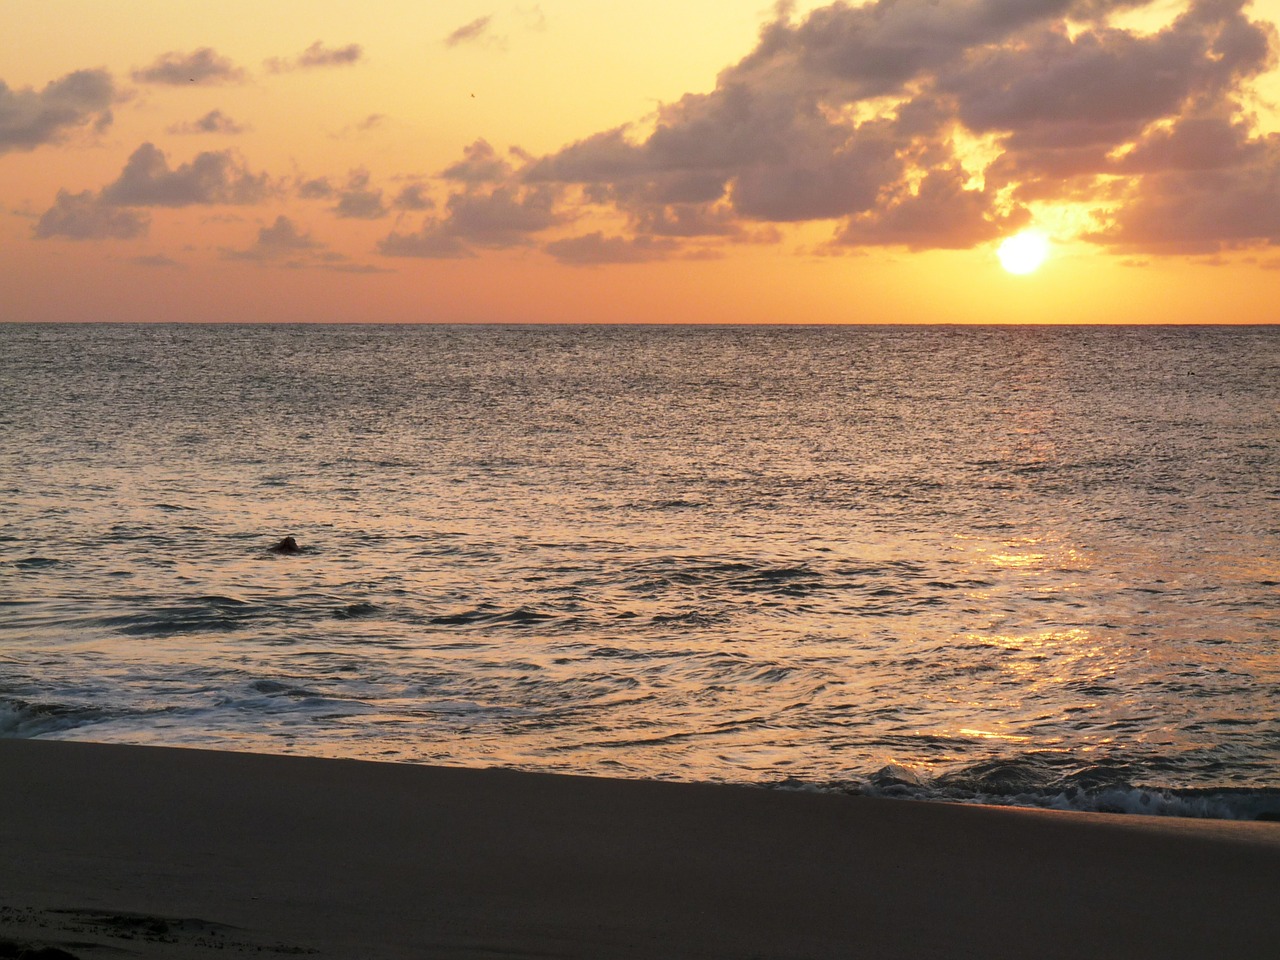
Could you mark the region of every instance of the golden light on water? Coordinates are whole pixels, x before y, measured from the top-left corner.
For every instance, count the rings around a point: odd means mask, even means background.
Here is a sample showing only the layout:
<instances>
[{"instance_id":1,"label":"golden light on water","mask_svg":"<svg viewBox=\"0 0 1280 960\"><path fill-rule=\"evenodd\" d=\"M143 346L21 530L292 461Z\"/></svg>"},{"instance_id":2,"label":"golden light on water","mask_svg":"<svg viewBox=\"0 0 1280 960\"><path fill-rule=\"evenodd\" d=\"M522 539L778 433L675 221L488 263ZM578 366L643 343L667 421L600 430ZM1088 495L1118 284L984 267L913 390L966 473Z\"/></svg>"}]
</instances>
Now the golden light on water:
<instances>
[{"instance_id":1,"label":"golden light on water","mask_svg":"<svg viewBox=\"0 0 1280 960\"><path fill-rule=\"evenodd\" d=\"M1050 252L1049 238L1041 231L1029 229L1007 238L1001 243L997 250L997 256L1005 270L1016 275L1025 275L1033 272L1045 262Z\"/></svg>"}]
</instances>

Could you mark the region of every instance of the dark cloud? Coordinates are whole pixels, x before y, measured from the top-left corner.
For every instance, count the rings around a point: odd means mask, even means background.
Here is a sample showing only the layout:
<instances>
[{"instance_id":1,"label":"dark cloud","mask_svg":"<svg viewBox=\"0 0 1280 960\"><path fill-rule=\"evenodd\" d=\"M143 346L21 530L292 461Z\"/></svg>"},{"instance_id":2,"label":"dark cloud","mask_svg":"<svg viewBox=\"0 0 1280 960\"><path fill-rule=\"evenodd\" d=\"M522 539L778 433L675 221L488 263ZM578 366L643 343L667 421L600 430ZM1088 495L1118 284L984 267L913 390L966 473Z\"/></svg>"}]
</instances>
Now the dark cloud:
<instances>
[{"instance_id":1,"label":"dark cloud","mask_svg":"<svg viewBox=\"0 0 1280 960\"><path fill-rule=\"evenodd\" d=\"M449 231L458 238L483 246L501 248L527 244L530 235L561 223L565 216L555 210L556 191L548 187L526 188L503 186L486 193L465 193L452 195L447 202Z\"/></svg>"},{"instance_id":2,"label":"dark cloud","mask_svg":"<svg viewBox=\"0 0 1280 960\"><path fill-rule=\"evenodd\" d=\"M484 139L479 139L464 149L464 159L448 167L439 175L444 178L465 183L497 183L508 179L512 172L511 165L501 157L493 147Z\"/></svg>"},{"instance_id":3,"label":"dark cloud","mask_svg":"<svg viewBox=\"0 0 1280 960\"><path fill-rule=\"evenodd\" d=\"M659 108L652 129L640 135L625 127L599 132L507 174L487 142L478 140L446 175L461 182L516 182L578 188L558 195L612 208L625 218L632 236L727 235L746 222L837 221L836 246L900 245L915 249L967 247L986 242L1028 220L1027 203L1067 200L1096 208L1110 225L1091 236L1096 242L1155 249L1164 230L1174 247L1277 243L1275 139L1258 135L1242 108L1250 81L1275 65L1279 43L1274 25L1249 20L1243 0L1188 0L1165 27L1147 32L1119 28L1110 14L1149 5L1141 0L880 0L867 4L833 3L795 21L784 3L752 52L722 72L710 93L690 94ZM632 253L601 235L580 248ZM979 139L990 153L980 159L965 146Z\"/></svg>"},{"instance_id":4,"label":"dark cloud","mask_svg":"<svg viewBox=\"0 0 1280 960\"><path fill-rule=\"evenodd\" d=\"M619 236L606 236L600 231L547 243L544 249L559 262L579 266L638 263L663 259L680 249L675 240L645 236L627 238Z\"/></svg>"},{"instance_id":5,"label":"dark cloud","mask_svg":"<svg viewBox=\"0 0 1280 960\"><path fill-rule=\"evenodd\" d=\"M1132 151L1125 153L1113 167L1126 173L1148 173L1180 170L1185 171L1221 169L1254 163L1265 158L1267 147L1265 139L1253 139L1245 123L1225 117L1187 117L1170 126L1154 128L1137 141Z\"/></svg>"},{"instance_id":6,"label":"dark cloud","mask_svg":"<svg viewBox=\"0 0 1280 960\"><path fill-rule=\"evenodd\" d=\"M638 234L671 237L728 237L741 235L742 229L735 219L731 208L725 205L715 207L698 203L675 203L671 204L641 204L636 210L633 217L634 228Z\"/></svg>"},{"instance_id":7,"label":"dark cloud","mask_svg":"<svg viewBox=\"0 0 1280 960\"><path fill-rule=\"evenodd\" d=\"M420 183L411 183L403 186L392 202L392 206L399 210L412 211L422 211L434 208L435 204L427 191L427 185Z\"/></svg>"},{"instance_id":8,"label":"dark cloud","mask_svg":"<svg viewBox=\"0 0 1280 960\"><path fill-rule=\"evenodd\" d=\"M302 69L308 69L352 65L363 60L363 49L361 45L354 43L339 47L325 47L323 42L317 40L296 57L291 59L272 58L265 62L267 69L276 73Z\"/></svg>"},{"instance_id":9,"label":"dark cloud","mask_svg":"<svg viewBox=\"0 0 1280 960\"><path fill-rule=\"evenodd\" d=\"M132 78L139 83L174 85L204 85L239 82L245 79L245 72L226 57L219 55L212 48L204 47L189 53L170 52L160 56L150 66L132 71Z\"/></svg>"},{"instance_id":10,"label":"dark cloud","mask_svg":"<svg viewBox=\"0 0 1280 960\"><path fill-rule=\"evenodd\" d=\"M329 199L336 191L327 178L321 177L303 181L297 186L297 195L303 199Z\"/></svg>"},{"instance_id":11,"label":"dark cloud","mask_svg":"<svg viewBox=\"0 0 1280 960\"><path fill-rule=\"evenodd\" d=\"M1023 211L1007 219L994 215L992 191L966 188L967 175L960 168L931 170L913 191L903 188L892 198L885 198L872 209L849 219L836 240L836 244L858 246L903 246L913 249L964 249L991 240L1025 223L1028 216Z\"/></svg>"},{"instance_id":12,"label":"dark cloud","mask_svg":"<svg viewBox=\"0 0 1280 960\"><path fill-rule=\"evenodd\" d=\"M144 143L133 152L117 180L103 189L100 196L104 203L122 206L183 206L199 204L254 204L264 199L272 192L266 173L256 174L249 171L238 157L230 151L200 153L190 162L171 169L164 153L151 143Z\"/></svg>"},{"instance_id":13,"label":"dark cloud","mask_svg":"<svg viewBox=\"0 0 1280 960\"><path fill-rule=\"evenodd\" d=\"M180 135L214 133L220 134L235 135L245 132L248 128L244 125L239 123L218 109L213 109L195 121L178 123L167 128L167 132Z\"/></svg>"},{"instance_id":14,"label":"dark cloud","mask_svg":"<svg viewBox=\"0 0 1280 960\"><path fill-rule=\"evenodd\" d=\"M56 143L72 129L92 125L102 129L112 121L110 107L118 98L111 75L103 69L76 71L49 83L40 92L31 88L11 89L0 80L0 154L14 150L30 150L42 145Z\"/></svg>"},{"instance_id":15,"label":"dark cloud","mask_svg":"<svg viewBox=\"0 0 1280 960\"><path fill-rule=\"evenodd\" d=\"M383 202L381 190L347 190L340 194L338 203L334 208L335 215L341 218L358 219L378 219L387 215L388 209Z\"/></svg>"},{"instance_id":16,"label":"dark cloud","mask_svg":"<svg viewBox=\"0 0 1280 960\"><path fill-rule=\"evenodd\" d=\"M476 42L485 37L491 25L492 15L484 15L456 29L443 40L445 47L453 47L466 43Z\"/></svg>"},{"instance_id":17,"label":"dark cloud","mask_svg":"<svg viewBox=\"0 0 1280 960\"><path fill-rule=\"evenodd\" d=\"M338 202L333 211L339 218L377 219L387 215L388 210L384 203L382 190L370 188L370 176L367 171L355 171L349 177L347 187L338 193Z\"/></svg>"},{"instance_id":18,"label":"dark cloud","mask_svg":"<svg viewBox=\"0 0 1280 960\"><path fill-rule=\"evenodd\" d=\"M88 190L75 194L59 189L54 205L40 217L34 229L34 236L39 239L61 237L76 240L131 239L146 235L149 225L148 217L140 212L115 208L105 204Z\"/></svg>"},{"instance_id":19,"label":"dark cloud","mask_svg":"<svg viewBox=\"0 0 1280 960\"><path fill-rule=\"evenodd\" d=\"M1206 253L1258 244L1280 245L1280 135L1247 142L1237 162L1222 162L1222 156L1209 154L1214 163L1168 169L1141 177L1108 226L1086 238L1127 251L1161 253Z\"/></svg>"},{"instance_id":20,"label":"dark cloud","mask_svg":"<svg viewBox=\"0 0 1280 960\"><path fill-rule=\"evenodd\" d=\"M314 249L322 246L310 238L310 234L300 233L294 221L281 214L270 227L260 228L256 245L259 249L284 250Z\"/></svg>"},{"instance_id":21,"label":"dark cloud","mask_svg":"<svg viewBox=\"0 0 1280 960\"><path fill-rule=\"evenodd\" d=\"M428 218L418 232L406 234L394 231L380 242L378 248L383 255L431 258L457 258L474 256L472 245L497 249L531 245L534 234L564 222L568 215L556 209L556 191L548 186L526 187L511 184L484 191L479 190L453 194L446 203L446 215L441 218Z\"/></svg>"}]
</instances>

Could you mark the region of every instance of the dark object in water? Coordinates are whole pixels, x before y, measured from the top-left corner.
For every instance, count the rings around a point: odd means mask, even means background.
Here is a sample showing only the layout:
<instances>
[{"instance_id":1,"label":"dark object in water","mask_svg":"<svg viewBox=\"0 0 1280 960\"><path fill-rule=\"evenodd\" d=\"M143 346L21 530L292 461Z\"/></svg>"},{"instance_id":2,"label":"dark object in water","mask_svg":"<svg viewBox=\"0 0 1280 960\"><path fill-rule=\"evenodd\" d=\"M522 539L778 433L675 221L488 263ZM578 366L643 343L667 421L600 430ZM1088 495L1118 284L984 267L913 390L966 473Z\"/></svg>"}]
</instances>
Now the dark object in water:
<instances>
[{"instance_id":1,"label":"dark object in water","mask_svg":"<svg viewBox=\"0 0 1280 960\"><path fill-rule=\"evenodd\" d=\"M286 536L268 549L270 552L278 554L295 554L301 552L301 549L293 536Z\"/></svg>"}]
</instances>

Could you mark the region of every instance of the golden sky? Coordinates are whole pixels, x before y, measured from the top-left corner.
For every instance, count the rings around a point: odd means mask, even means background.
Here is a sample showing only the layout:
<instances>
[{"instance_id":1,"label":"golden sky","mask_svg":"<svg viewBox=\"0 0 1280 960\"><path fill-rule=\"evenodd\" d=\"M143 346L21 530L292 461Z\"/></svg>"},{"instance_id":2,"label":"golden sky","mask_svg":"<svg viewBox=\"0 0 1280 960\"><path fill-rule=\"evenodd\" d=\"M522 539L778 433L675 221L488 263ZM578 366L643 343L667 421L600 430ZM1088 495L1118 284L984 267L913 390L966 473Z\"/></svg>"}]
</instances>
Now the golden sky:
<instances>
[{"instance_id":1,"label":"golden sky","mask_svg":"<svg viewBox=\"0 0 1280 960\"><path fill-rule=\"evenodd\" d=\"M724 0L479 2L243 0L5 0L0 67L0 320L466 322L1280 322L1280 0L887 0L863 5ZM1024 276L1005 271L995 253L1000 242L1026 229L1049 239L1049 259Z\"/></svg>"}]
</instances>

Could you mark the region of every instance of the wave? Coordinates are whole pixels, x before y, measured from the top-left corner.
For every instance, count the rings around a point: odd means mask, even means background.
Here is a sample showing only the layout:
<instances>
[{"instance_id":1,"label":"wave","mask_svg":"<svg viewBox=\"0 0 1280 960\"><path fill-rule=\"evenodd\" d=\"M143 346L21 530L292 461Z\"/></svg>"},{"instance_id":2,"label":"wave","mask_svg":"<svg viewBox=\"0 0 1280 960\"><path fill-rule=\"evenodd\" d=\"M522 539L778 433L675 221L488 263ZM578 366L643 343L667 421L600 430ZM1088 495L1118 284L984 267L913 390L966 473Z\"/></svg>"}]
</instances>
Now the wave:
<instances>
[{"instance_id":1,"label":"wave","mask_svg":"<svg viewBox=\"0 0 1280 960\"><path fill-rule=\"evenodd\" d=\"M498 625L518 627L535 625L552 621L569 622L571 618L522 606L506 610L498 608L494 605L485 603L476 608L441 614L427 618L427 623L436 626Z\"/></svg>"},{"instance_id":2,"label":"wave","mask_svg":"<svg viewBox=\"0 0 1280 960\"><path fill-rule=\"evenodd\" d=\"M35 702L17 698L0 698L0 738L26 739L52 734L109 719L109 715L102 709L50 702Z\"/></svg>"},{"instance_id":3,"label":"wave","mask_svg":"<svg viewBox=\"0 0 1280 960\"><path fill-rule=\"evenodd\" d=\"M272 612L269 606L230 596L208 595L189 598L183 601L157 604L142 611L98 618L97 623L125 635L157 638L181 634L211 632L226 632L242 629L247 622L260 619Z\"/></svg>"},{"instance_id":4,"label":"wave","mask_svg":"<svg viewBox=\"0 0 1280 960\"><path fill-rule=\"evenodd\" d=\"M933 777L899 765L889 765L867 776L829 784L811 784L791 779L767 785L775 788L847 793L886 798L995 805L1083 812L1218 819L1280 821L1280 788L1247 787L1176 787L1131 782L1124 775L1128 765L1118 763L1093 765L1060 774L1035 757L986 761Z\"/></svg>"}]
</instances>

